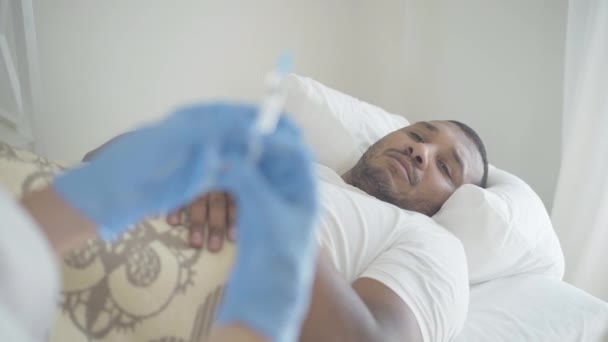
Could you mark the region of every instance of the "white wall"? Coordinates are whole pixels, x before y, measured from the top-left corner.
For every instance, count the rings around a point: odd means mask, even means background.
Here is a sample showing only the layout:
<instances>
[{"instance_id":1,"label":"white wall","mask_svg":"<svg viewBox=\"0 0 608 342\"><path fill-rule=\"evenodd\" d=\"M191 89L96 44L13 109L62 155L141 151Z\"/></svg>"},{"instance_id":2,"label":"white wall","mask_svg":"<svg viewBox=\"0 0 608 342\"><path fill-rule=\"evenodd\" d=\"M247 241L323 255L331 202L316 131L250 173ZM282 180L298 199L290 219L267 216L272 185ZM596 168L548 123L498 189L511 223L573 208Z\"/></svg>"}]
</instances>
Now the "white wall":
<instances>
[{"instance_id":1,"label":"white wall","mask_svg":"<svg viewBox=\"0 0 608 342\"><path fill-rule=\"evenodd\" d=\"M552 201L559 160L563 64L567 0L312 0L306 1L166 0L53 0L34 0L42 68L44 114L39 117L39 127L45 127L40 139L47 154L54 158L78 160L84 152L141 121L157 117L176 105L188 101L221 97L234 97L251 100L258 99L262 89L262 77L282 48L291 47L295 52L297 72L314 77L337 88L407 116L414 121L425 119L458 119L477 129L487 145L491 162L515 173L531 184L549 208Z\"/></svg>"},{"instance_id":2,"label":"white wall","mask_svg":"<svg viewBox=\"0 0 608 342\"><path fill-rule=\"evenodd\" d=\"M317 1L285 1L277 0L231 1L104 0L36 0L35 5L36 24L39 35L44 102L43 114L37 118L44 130L39 139L47 156L67 160L79 160L84 153L116 134L140 122L154 118L185 102L222 97L256 100L262 95L264 73L271 68L282 49L290 48L294 50L296 71L318 78L349 92L352 82L353 6L349 0Z\"/></svg>"},{"instance_id":3,"label":"white wall","mask_svg":"<svg viewBox=\"0 0 608 342\"><path fill-rule=\"evenodd\" d=\"M373 63L375 75L356 80L368 85L354 89L358 94L397 112L404 113L412 121L432 119L456 119L469 124L479 132L486 144L491 163L517 174L526 181L538 192L549 210L551 206L559 167L562 103L563 71L567 0L408 0L404 1L381 1L386 8L388 3L392 8L381 14L370 12L381 29L369 34L378 36L376 43L385 41ZM402 17L396 17L394 13L402 13ZM390 59L386 54L399 57Z\"/></svg>"}]
</instances>

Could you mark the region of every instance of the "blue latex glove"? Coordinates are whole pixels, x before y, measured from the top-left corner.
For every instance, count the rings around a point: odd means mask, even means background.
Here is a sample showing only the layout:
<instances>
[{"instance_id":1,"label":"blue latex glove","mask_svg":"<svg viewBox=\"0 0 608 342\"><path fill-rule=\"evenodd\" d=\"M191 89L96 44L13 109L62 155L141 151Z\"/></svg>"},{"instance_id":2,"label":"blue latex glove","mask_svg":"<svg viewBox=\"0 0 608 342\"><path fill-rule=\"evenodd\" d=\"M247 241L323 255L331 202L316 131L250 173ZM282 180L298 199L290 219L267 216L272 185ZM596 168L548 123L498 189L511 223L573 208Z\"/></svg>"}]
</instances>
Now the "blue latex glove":
<instances>
[{"instance_id":1,"label":"blue latex glove","mask_svg":"<svg viewBox=\"0 0 608 342\"><path fill-rule=\"evenodd\" d=\"M105 149L91 162L58 177L53 185L56 192L70 204L98 226L99 235L106 240L112 239L125 230L128 225L144 219L148 215L168 212L188 203L215 185L215 175L219 174L225 160L230 159L237 163L245 160L250 133L256 111L255 107L243 105L213 104L194 106L178 110L164 120L140 129L126 135Z\"/></svg>"},{"instance_id":2,"label":"blue latex glove","mask_svg":"<svg viewBox=\"0 0 608 342\"><path fill-rule=\"evenodd\" d=\"M316 218L318 204L316 179L313 173L311 159L295 129L283 118L274 134L263 139L261 159L256 167L245 163L239 170L231 168L221 177L219 185L233 194L236 200L238 209L237 217L238 243L236 262L228 282L223 302L217 317L219 324L241 323L273 341L296 341L309 304L316 258L316 242L313 229Z\"/></svg>"}]
</instances>

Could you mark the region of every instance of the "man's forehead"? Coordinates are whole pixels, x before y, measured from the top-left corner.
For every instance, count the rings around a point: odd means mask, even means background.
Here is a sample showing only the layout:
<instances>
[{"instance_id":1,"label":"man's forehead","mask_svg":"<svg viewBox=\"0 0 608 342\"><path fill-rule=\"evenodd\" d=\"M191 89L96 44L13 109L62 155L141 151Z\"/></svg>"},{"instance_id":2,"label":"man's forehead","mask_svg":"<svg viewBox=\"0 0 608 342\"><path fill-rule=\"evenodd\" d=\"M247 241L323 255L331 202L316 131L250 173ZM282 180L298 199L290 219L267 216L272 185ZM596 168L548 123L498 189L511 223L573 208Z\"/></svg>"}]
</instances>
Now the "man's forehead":
<instances>
[{"instance_id":1,"label":"man's forehead","mask_svg":"<svg viewBox=\"0 0 608 342\"><path fill-rule=\"evenodd\" d=\"M456 144L463 145L468 145L469 140L461 129L455 124L449 121L436 120L434 121L419 121L407 127L410 128L416 128L421 129L430 133L436 134L449 139L445 142L452 142L455 146Z\"/></svg>"}]
</instances>

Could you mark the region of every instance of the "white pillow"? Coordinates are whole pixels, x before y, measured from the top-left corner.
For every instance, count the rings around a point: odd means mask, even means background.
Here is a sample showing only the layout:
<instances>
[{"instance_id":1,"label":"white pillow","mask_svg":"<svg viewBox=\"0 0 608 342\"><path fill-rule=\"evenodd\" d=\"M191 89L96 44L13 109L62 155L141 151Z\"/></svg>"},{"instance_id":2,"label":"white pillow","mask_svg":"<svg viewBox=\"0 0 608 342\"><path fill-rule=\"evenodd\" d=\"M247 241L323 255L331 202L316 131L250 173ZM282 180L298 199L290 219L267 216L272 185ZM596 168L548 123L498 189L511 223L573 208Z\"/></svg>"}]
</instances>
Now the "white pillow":
<instances>
[{"instance_id":1,"label":"white pillow","mask_svg":"<svg viewBox=\"0 0 608 342\"><path fill-rule=\"evenodd\" d=\"M297 123L302 129L304 137L312 148L318 162L328 167L341 174L347 171L352 166L353 160L358 160L358 152L355 147L354 139L339 121L337 117L325 106L320 101L316 101L314 97L309 97L302 83L294 76L290 75L287 79L288 89L288 96L285 108L287 115Z\"/></svg>"},{"instance_id":2,"label":"white pillow","mask_svg":"<svg viewBox=\"0 0 608 342\"><path fill-rule=\"evenodd\" d=\"M468 316L462 331L453 341L458 342L481 342L544 341L551 342L608 341L608 304L560 280L540 275L521 275L488 282L471 287Z\"/></svg>"},{"instance_id":3,"label":"white pillow","mask_svg":"<svg viewBox=\"0 0 608 342\"><path fill-rule=\"evenodd\" d=\"M287 77L288 98L285 107L287 113L303 129L305 137L312 147L317 156L318 162L333 169L340 174L350 169L367 149L386 134L395 130L410 125L404 117L389 113L380 108L330 88L316 81L309 78L292 74Z\"/></svg>"},{"instance_id":4,"label":"white pillow","mask_svg":"<svg viewBox=\"0 0 608 342\"><path fill-rule=\"evenodd\" d=\"M471 284L520 273L539 273L561 278L564 271L564 260L560 245L543 204L531 188L516 176L492 167L489 173L489 187L485 190L472 185L463 186L448 200L434 219L462 240L467 256ZM368 147L390 132L408 125L408 121L404 118L330 88L312 79L291 74L287 79L289 95L285 109L302 128L318 157L318 161L342 174L353 166Z\"/></svg>"},{"instance_id":5,"label":"white pillow","mask_svg":"<svg viewBox=\"0 0 608 342\"><path fill-rule=\"evenodd\" d=\"M291 100L303 103L313 103L321 107L334 118L338 120L339 124L351 134L356 150L360 156L374 143L388 133L409 125L408 121L402 116L389 113L381 108L335 90L328 87L312 79L292 74L287 79ZM298 111L298 107L289 101L287 110L292 109Z\"/></svg>"},{"instance_id":6,"label":"white pillow","mask_svg":"<svg viewBox=\"0 0 608 342\"><path fill-rule=\"evenodd\" d=\"M490 166L487 189L483 189L473 185L465 185L456 190L434 217L437 222L447 228L459 238L463 244L467 255L469 270L469 282L473 284L518 274L533 273L548 275L561 279L564 272L564 259L560 245L548 215L540 198L527 184L518 178L504 171Z\"/></svg>"}]
</instances>

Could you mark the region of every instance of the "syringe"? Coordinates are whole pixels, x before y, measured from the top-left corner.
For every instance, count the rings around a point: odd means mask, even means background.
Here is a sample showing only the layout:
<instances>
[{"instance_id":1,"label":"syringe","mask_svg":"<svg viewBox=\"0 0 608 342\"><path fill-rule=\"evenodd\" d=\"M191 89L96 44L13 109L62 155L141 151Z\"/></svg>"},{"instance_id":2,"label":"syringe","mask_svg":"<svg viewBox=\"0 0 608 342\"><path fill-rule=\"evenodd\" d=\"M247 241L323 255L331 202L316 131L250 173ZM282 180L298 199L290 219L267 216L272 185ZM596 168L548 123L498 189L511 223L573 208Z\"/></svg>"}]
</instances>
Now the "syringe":
<instances>
[{"instance_id":1,"label":"syringe","mask_svg":"<svg viewBox=\"0 0 608 342\"><path fill-rule=\"evenodd\" d=\"M281 115L282 110L286 100L287 92L283 81L290 71L292 66L292 58L290 53L283 53L279 58L276 67L266 75L265 83L267 88L267 92L261 103L254 126L254 132L250 146L249 157L252 162L257 162L261 154L262 145L261 140L262 137L271 133L275 130Z\"/></svg>"}]
</instances>

